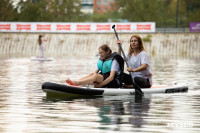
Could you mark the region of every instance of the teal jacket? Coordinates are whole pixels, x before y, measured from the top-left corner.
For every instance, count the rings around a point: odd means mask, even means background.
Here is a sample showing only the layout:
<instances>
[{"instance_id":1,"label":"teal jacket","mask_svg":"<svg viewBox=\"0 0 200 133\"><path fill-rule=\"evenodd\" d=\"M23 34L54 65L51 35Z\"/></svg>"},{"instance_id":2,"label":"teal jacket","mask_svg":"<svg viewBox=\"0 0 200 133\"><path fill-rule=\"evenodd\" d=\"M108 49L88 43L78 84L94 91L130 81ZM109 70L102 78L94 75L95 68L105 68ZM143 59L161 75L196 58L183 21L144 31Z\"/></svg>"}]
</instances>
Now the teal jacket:
<instances>
[{"instance_id":1,"label":"teal jacket","mask_svg":"<svg viewBox=\"0 0 200 133\"><path fill-rule=\"evenodd\" d=\"M104 78L106 78L110 76L110 75L111 70L112 62L115 58L119 64L121 72L120 75L115 74L113 81L114 79L121 88L122 84L123 75L124 65L124 61L122 57L116 52L115 52L113 53L106 59L105 60L99 59L97 63L98 68L101 72L99 73L102 74ZM113 88L109 84L108 82L108 84L103 86L104 87L109 88L109 87Z\"/></svg>"},{"instance_id":2,"label":"teal jacket","mask_svg":"<svg viewBox=\"0 0 200 133\"><path fill-rule=\"evenodd\" d=\"M112 53L106 60L99 59L97 63L98 68L101 72L103 74L108 74L110 75L112 63L112 62L115 58L119 64L121 72L122 73L123 73L124 67L124 61L122 57L116 52Z\"/></svg>"},{"instance_id":3,"label":"teal jacket","mask_svg":"<svg viewBox=\"0 0 200 133\"><path fill-rule=\"evenodd\" d=\"M107 59L104 61L100 59L99 59L97 63L98 69L103 73L101 74L109 73L111 71L111 67L113 59L109 59L111 58Z\"/></svg>"}]
</instances>

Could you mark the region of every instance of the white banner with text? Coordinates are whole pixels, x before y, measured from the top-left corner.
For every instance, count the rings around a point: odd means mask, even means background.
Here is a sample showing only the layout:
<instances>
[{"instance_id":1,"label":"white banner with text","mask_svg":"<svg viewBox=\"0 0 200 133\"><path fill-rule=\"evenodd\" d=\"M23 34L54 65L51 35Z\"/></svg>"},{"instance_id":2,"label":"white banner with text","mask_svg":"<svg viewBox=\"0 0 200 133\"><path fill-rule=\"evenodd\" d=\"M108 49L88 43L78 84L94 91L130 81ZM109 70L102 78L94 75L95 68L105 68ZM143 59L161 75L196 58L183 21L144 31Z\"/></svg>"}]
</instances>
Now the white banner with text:
<instances>
[{"instance_id":1,"label":"white banner with text","mask_svg":"<svg viewBox=\"0 0 200 133\"><path fill-rule=\"evenodd\" d=\"M109 33L113 32L112 26L115 25L116 30L117 32L126 33L130 33L155 32L155 22L147 22L123 23L116 22L115 24L114 22L108 23L62 23L42 22L0 22L0 32L34 32L32 33L43 32L62 33Z\"/></svg>"}]
</instances>

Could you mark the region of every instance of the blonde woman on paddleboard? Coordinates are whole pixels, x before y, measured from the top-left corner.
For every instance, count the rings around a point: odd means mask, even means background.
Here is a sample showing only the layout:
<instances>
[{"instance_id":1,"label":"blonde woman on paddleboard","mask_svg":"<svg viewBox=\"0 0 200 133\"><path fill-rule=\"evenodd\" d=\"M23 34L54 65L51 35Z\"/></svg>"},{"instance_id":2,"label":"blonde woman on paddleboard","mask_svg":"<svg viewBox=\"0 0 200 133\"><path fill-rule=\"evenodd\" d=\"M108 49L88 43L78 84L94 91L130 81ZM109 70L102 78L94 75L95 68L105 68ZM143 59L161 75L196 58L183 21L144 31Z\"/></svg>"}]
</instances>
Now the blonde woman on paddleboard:
<instances>
[{"instance_id":1,"label":"blonde woman on paddleboard","mask_svg":"<svg viewBox=\"0 0 200 133\"><path fill-rule=\"evenodd\" d=\"M139 35L132 35L130 39L130 44L128 54L126 55L126 59L130 66L131 67L127 68L127 71L131 72L132 76L128 74L124 73L123 76L123 83L125 84L124 87L132 88L134 87L132 82L134 81L140 88L150 88L152 85L152 72L150 68L149 57L144 47L144 45L142 39ZM119 40L117 41L118 47L118 52L121 56L121 50L119 46L120 45L123 43ZM132 78L133 76L133 80Z\"/></svg>"}]
</instances>

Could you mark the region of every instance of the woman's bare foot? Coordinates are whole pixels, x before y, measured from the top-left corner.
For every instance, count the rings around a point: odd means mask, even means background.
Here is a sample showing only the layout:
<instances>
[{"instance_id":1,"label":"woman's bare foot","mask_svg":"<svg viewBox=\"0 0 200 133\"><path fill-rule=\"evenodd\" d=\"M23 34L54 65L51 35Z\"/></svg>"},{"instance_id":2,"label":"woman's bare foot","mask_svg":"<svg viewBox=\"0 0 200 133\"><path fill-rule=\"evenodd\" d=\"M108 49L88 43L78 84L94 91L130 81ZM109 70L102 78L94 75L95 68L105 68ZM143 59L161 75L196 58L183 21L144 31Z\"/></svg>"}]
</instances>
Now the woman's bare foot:
<instances>
[{"instance_id":1,"label":"woman's bare foot","mask_svg":"<svg viewBox=\"0 0 200 133\"><path fill-rule=\"evenodd\" d=\"M78 86L79 85L78 81L72 81L73 85Z\"/></svg>"},{"instance_id":2,"label":"woman's bare foot","mask_svg":"<svg viewBox=\"0 0 200 133\"><path fill-rule=\"evenodd\" d=\"M67 79L66 82L67 84L72 85L73 85L73 81L69 79Z\"/></svg>"},{"instance_id":3,"label":"woman's bare foot","mask_svg":"<svg viewBox=\"0 0 200 133\"><path fill-rule=\"evenodd\" d=\"M67 78L66 83L70 85L77 86L79 85L78 81L73 81L69 79L68 80Z\"/></svg>"}]
</instances>

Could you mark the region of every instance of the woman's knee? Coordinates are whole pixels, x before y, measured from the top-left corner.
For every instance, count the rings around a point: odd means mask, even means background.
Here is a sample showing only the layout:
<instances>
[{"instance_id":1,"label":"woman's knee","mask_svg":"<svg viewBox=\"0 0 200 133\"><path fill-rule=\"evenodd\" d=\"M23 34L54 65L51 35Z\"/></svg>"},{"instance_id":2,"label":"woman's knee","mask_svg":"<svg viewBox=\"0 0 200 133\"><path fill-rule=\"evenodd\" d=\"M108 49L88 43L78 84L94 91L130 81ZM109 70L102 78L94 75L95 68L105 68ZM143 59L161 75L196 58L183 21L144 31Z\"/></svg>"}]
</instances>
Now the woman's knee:
<instances>
[{"instance_id":1,"label":"woman's knee","mask_svg":"<svg viewBox=\"0 0 200 133\"><path fill-rule=\"evenodd\" d=\"M94 76L95 81L97 82L101 82L105 79L104 78L101 74L96 73Z\"/></svg>"},{"instance_id":2,"label":"woman's knee","mask_svg":"<svg viewBox=\"0 0 200 133\"><path fill-rule=\"evenodd\" d=\"M149 82L148 79L143 78L139 77L134 77L134 79L135 83L141 87L142 88L150 88L151 87Z\"/></svg>"},{"instance_id":3,"label":"woman's knee","mask_svg":"<svg viewBox=\"0 0 200 133\"><path fill-rule=\"evenodd\" d=\"M89 73L89 76L91 76L95 73Z\"/></svg>"},{"instance_id":4,"label":"woman's knee","mask_svg":"<svg viewBox=\"0 0 200 133\"><path fill-rule=\"evenodd\" d=\"M91 73L92 77L96 79L98 76L98 74L96 73Z\"/></svg>"}]
</instances>

